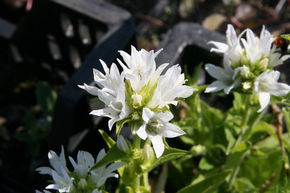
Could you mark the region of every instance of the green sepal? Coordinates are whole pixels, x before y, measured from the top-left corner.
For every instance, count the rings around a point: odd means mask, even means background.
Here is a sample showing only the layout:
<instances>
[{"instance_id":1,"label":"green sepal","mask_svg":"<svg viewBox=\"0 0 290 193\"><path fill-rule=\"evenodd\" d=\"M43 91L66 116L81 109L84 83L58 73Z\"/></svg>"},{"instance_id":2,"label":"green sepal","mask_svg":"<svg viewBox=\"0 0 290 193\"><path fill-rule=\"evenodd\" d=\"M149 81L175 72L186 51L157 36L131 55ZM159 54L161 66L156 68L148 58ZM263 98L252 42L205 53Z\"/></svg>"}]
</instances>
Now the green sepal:
<instances>
[{"instance_id":1,"label":"green sepal","mask_svg":"<svg viewBox=\"0 0 290 193\"><path fill-rule=\"evenodd\" d=\"M100 129L98 130L101 135L103 139L106 143L109 149L110 148L111 148L117 143L103 130Z\"/></svg>"}]
</instances>

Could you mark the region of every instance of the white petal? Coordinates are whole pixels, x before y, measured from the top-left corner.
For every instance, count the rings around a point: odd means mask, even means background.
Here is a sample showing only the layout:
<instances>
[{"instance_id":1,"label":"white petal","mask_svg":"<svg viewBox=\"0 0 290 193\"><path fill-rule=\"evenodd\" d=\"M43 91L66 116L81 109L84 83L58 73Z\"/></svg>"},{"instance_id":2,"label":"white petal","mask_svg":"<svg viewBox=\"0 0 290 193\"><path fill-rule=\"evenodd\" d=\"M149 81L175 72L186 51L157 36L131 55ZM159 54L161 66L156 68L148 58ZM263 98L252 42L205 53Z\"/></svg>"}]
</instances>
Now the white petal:
<instances>
[{"instance_id":1,"label":"white petal","mask_svg":"<svg viewBox=\"0 0 290 193\"><path fill-rule=\"evenodd\" d=\"M173 124L169 123L167 123L167 125L166 123L162 129L161 127L162 132L161 130L162 133L161 133L163 137L172 138L180 136L186 134L186 133L177 126Z\"/></svg>"},{"instance_id":2,"label":"white petal","mask_svg":"<svg viewBox=\"0 0 290 193\"><path fill-rule=\"evenodd\" d=\"M272 87L269 92L273 95L278 96L284 96L288 94L290 90L290 86L284 83L274 83Z\"/></svg>"},{"instance_id":3,"label":"white petal","mask_svg":"<svg viewBox=\"0 0 290 193\"><path fill-rule=\"evenodd\" d=\"M104 158L106 154L105 149L102 149L98 154L96 159L96 163L97 163Z\"/></svg>"},{"instance_id":4,"label":"white petal","mask_svg":"<svg viewBox=\"0 0 290 193\"><path fill-rule=\"evenodd\" d=\"M215 92L219 91L227 87L227 85L220 81L215 81L209 85L204 92L206 93Z\"/></svg>"},{"instance_id":5,"label":"white petal","mask_svg":"<svg viewBox=\"0 0 290 193\"><path fill-rule=\"evenodd\" d=\"M156 117L161 120L165 122L169 122L172 118L173 119L174 116L173 115L170 111L167 111L163 112L156 114Z\"/></svg>"},{"instance_id":6,"label":"white petal","mask_svg":"<svg viewBox=\"0 0 290 193\"><path fill-rule=\"evenodd\" d=\"M86 84L82 85L78 85L78 87L85 90L92 95L93 95L97 96L99 91L99 89L97 87L88 85Z\"/></svg>"},{"instance_id":7,"label":"white petal","mask_svg":"<svg viewBox=\"0 0 290 193\"><path fill-rule=\"evenodd\" d=\"M148 136L147 132L146 131L146 124L144 123L136 132L136 133L141 139L145 140Z\"/></svg>"},{"instance_id":8,"label":"white petal","mask_svg":"<svg viewBox=\"0 0 290 193\"><path fill-rule=\"evenodd\" d=\"M227 79L232 78L227 74L223 68L210 64L206 64L205 67L205 69L210 75L218 80L229 80Z\"/></svg>"},{"instance_id":9,"label":"white petal","mask_svg":"<svg viewBox=\"0 0 290 193\"><path fill-rule=\"evenodd\" d=\"M217 48L211 48L210 52L211 51L212 52L221 53L225 53L227 51L228 47L228 45L221 42L211 41L209 41L208 44L212 44Z\"/></svg>"},{"instance_id":10,"label":"white petal","mask_svg":"<svg viewBox=\"0 0 290 193\"><path fill-rule=\"evenodd\" d=\"M259 112L263 111L267 106L269 104L270 100L270 94L265 92L260 92L259 95L259 101L261 108L257 111Z\"/></svg>"},{"instance_id":11,"label":"white petal","mask_svg":"<svg viewBox=\"0 0 290 193\"><path fill-rule=\"evenodd\" d=\"M147 123L148 123L150 119L154 116L154 112L153 112L148 108L143 108L142 115L142 119Z\"/></svg>"},{"instance_id":12,"label":"white petal","mask_svg":"<svg viewBox=\"0 0 290 193\"><path fill-rule=\"evenodd\" d=\"M40 167L35 170L37 171L41 174L46 175L44 174L52 175L52 169L48 167Z\"/></svg>"},{"instance_id":13,"label":"white petal","mask_svg":"<svg viewBox=\"0 0 290 193\"><path fill-rule=\"evenodd\" d=\"M163 141L161 136L157 135L153 136L149 136L150 139L152 143L154 151L156 155L156 158L158 158L163 154L164 150L164 146Z\"/></svg>"},{"instance_id":14,"label":"white petal","mask_svg":"<svg viewBox=\"0 0 290 193\"><path fill-rule=\"evenodd\" d=\"M105 73L108 74L109 74L109 69L104 61L100 59L101 60L99 60L103 68Z\"/></svg>"}]
</instances>

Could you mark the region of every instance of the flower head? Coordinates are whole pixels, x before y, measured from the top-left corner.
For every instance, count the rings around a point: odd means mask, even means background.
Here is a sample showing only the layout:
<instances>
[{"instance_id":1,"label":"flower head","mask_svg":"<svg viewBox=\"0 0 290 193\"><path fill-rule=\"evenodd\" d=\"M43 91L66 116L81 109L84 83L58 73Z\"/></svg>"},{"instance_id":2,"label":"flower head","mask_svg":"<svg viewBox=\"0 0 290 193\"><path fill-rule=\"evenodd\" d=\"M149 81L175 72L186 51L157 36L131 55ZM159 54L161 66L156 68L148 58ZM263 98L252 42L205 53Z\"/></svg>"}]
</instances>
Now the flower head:
<instances>
[{"instance_id":1,"label":"flower head","mask_svg":"<svg viewBox=\"0 0 290 193\"><path fill-rule=\"evenodd\" d=\"M279 72L273 70L274 67L282 63L290 57L289 55L283 56L279 53L279 49L273 44L274 39L270 32L266 30L264 26L263 27L259 37L255 36L253 32L249 29L244 30L239 36L237 36L232 26L228 24L228 28L226 32L227 43L217 42L213 41L209 42L215 46L211 51L224 54L223 65L224 63L224 68L218 67L211 64L206 64L205 69L211 76L217 79L206 88L205 92L214 92L222 90L227 94L233 89L236 88L249 93L258 93L261 107L259 112L269 104L270 98L270 94L278 96L284 96L288 91L288 85L281 83L277 83L279 76ZM246 38L243 38L244 34Z\"/></svg>"},{"instance_id":2,"label":"flower head","mask_svg":"<svg viewBox=\"0 0 290 193\"><path fill-rule=\"evenodd\" d=\"M51 175L53 179L53 183L47 186L46 189L51 189L56 190L61 193L76 193L81 190L85 190L87 192L98 193L102 193L102 187L107 179L107 178L112 177L117 177L117 173L112 172L125 164L121 162L115 163L108 166L109 167L105 166L92 170L92 167L102 159L105 155L105 151L101 150L98 155L96 161L90 153L83 151L79 151L77 157L77 161L73 160L70 156L69 158L74 170L70 172L66 166L66 161L64 155L64 151L63 147L61 153L59 157L54 151L50 151L48 155L50 164L52 165L52 168L46 167L41 167L36 170L41 174L46 174ZM50 192L44 189L44 193L48 193ZM37 193L40 191L36 191Z\"/></svg>"},{"instance_id":3,"label":"flower head","mask_svg":"<svg viewBox=\"0 0 290 193\"><path fill-rule=\"evenodd\" d=\"M138 51L132 45L131 50L131 55L123 51L119 51L124 61L118 59L118 63L122 66L123 70L120 74L117 68L113 63L110 69L102 62L105 74L95 70L95 81L98 87L92 87L85 84L80 87L86 90L90 93L99 97L105 104L105 108L103 109L92 111L91 114L110 117L109 127L111 128L114 123L119 121L123 123L126 122L132 125L133 135L138 130L138 136L145 139L140 133L145 126L146 125L152 125L144 119L144 113L149 112L156 114L155 118L161 123L162 121L163 126L157 128L159 134L155 136L148 133L148 135L152 142L157 156L160 156L164 150L164 146L158 149L156 144L158 141L162 143L162 137L175 137L180 135L166 135L166 126L168 126L168 133L174 126L168 122L172 119L172 115L169 110L170 110L169 105L177 105L178 99L189 97L196 90L191 87L185 85L185 77L181 70L180 66L175 65L168 68L169 64L167 63L161 64L158 68L154 60L161 51L162 50L155 52L142 49ZM164 114L169 116L171 118L166 121L159 117ZM124 146L119 147L121 148L128 149Z\"/></svg>"}]
</instances>

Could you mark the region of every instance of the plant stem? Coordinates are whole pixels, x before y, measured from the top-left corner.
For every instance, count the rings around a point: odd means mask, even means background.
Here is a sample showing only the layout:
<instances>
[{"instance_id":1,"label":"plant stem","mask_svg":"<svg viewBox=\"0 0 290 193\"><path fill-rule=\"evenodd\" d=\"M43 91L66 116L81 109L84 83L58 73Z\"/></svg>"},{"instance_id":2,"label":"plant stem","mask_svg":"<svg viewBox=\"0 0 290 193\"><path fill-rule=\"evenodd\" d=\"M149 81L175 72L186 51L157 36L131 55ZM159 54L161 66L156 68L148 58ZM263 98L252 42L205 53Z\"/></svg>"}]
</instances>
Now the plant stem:
<instances>
[{"instance_id":1,"label":"plant stem","mask_svg":"<svg viewBox=\"0 0 290 193\"><path fill-rule=\"evenodd\" d=\"M245 134L250 127L249 127L248 123L251 113L251 108L248 108L250 107L246 104L247 105L246 108L245 117L243 121L242 120L241 128L242 128L237 140L235 142L231 150L232 150L241 142L244 137Z\"/></svg>"}]
</instances>

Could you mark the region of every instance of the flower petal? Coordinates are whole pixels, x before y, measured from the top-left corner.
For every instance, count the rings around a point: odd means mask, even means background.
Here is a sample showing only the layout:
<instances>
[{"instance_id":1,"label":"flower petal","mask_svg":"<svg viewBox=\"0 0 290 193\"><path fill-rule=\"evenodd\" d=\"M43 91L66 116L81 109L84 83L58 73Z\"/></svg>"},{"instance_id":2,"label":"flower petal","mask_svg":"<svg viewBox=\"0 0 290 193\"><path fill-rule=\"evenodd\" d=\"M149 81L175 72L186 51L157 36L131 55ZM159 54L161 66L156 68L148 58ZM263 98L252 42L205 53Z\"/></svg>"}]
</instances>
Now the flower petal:
<instances>
[{"instance_id":1,"label":"flower petal","mask_svg":"<svg viewBox=\"0 0 290 193\"><path fill-rule=\"evenodd\" d=\"M269 104L270 100L270 94L265 92L260 92L259 95L259 101L261 108L257 111L259 112L263 111L267 106Z\"/></svg>"},{"instance_id":2,"label":"flower petal","mask_svg":"<svg viewBox=\"0 0 290 193\"><path fill-rule=\"evenodd\" d=\"M172 138L180 136L186 134L186 133L177 126L173 124L169 123L165 124L163 128L160 129L162 129L161 133L163 137Z\"/></svg>"},{"instance_id":3,"label":"flower petal","mask_svg":"<svg viewBox=\"0 0 290 193\"><path fill-rule=\"evenodd\" d=\"M163 154L164 150L164 146L163 141L161 136L157 135L153 136L149 136L150 140L152 143L154 151L156 155L156 158L158 158Z\"/></svg>"},{"instance_id":4,"label":"flower petal","mask_svg":"<svg viewBox=\"0 0 290 193\"><path fill-rule=\"evenodd\" d=\"M145 140L148 136L147 132L146 131L146 124L144 123L136 132L136 133L141 139Z\"/></svg>"},{"instance_id":5,"label":"flower petal","mask_svg":"<svg viewBox=\"0 0 290 193\"><path fill-rule=\"evenodd\" d=\"M206 93L215 92L219 91L227 87L228 86L223 83L224 82L219 81L215 81L209 85L204 92Z\"/></svg>"},{"instance_id":6,"label":"flower petal","mask_svg":"<svg viewBox=\"0 0 290 193\"><path fill-rule=\"evenodd\" d=\"M223 68L216 66L212 64L206 64L205 67L205 69L210 75L218 80L224 80L224 81L232 78L227 74Z\"/></svg>"}]
</instances>

